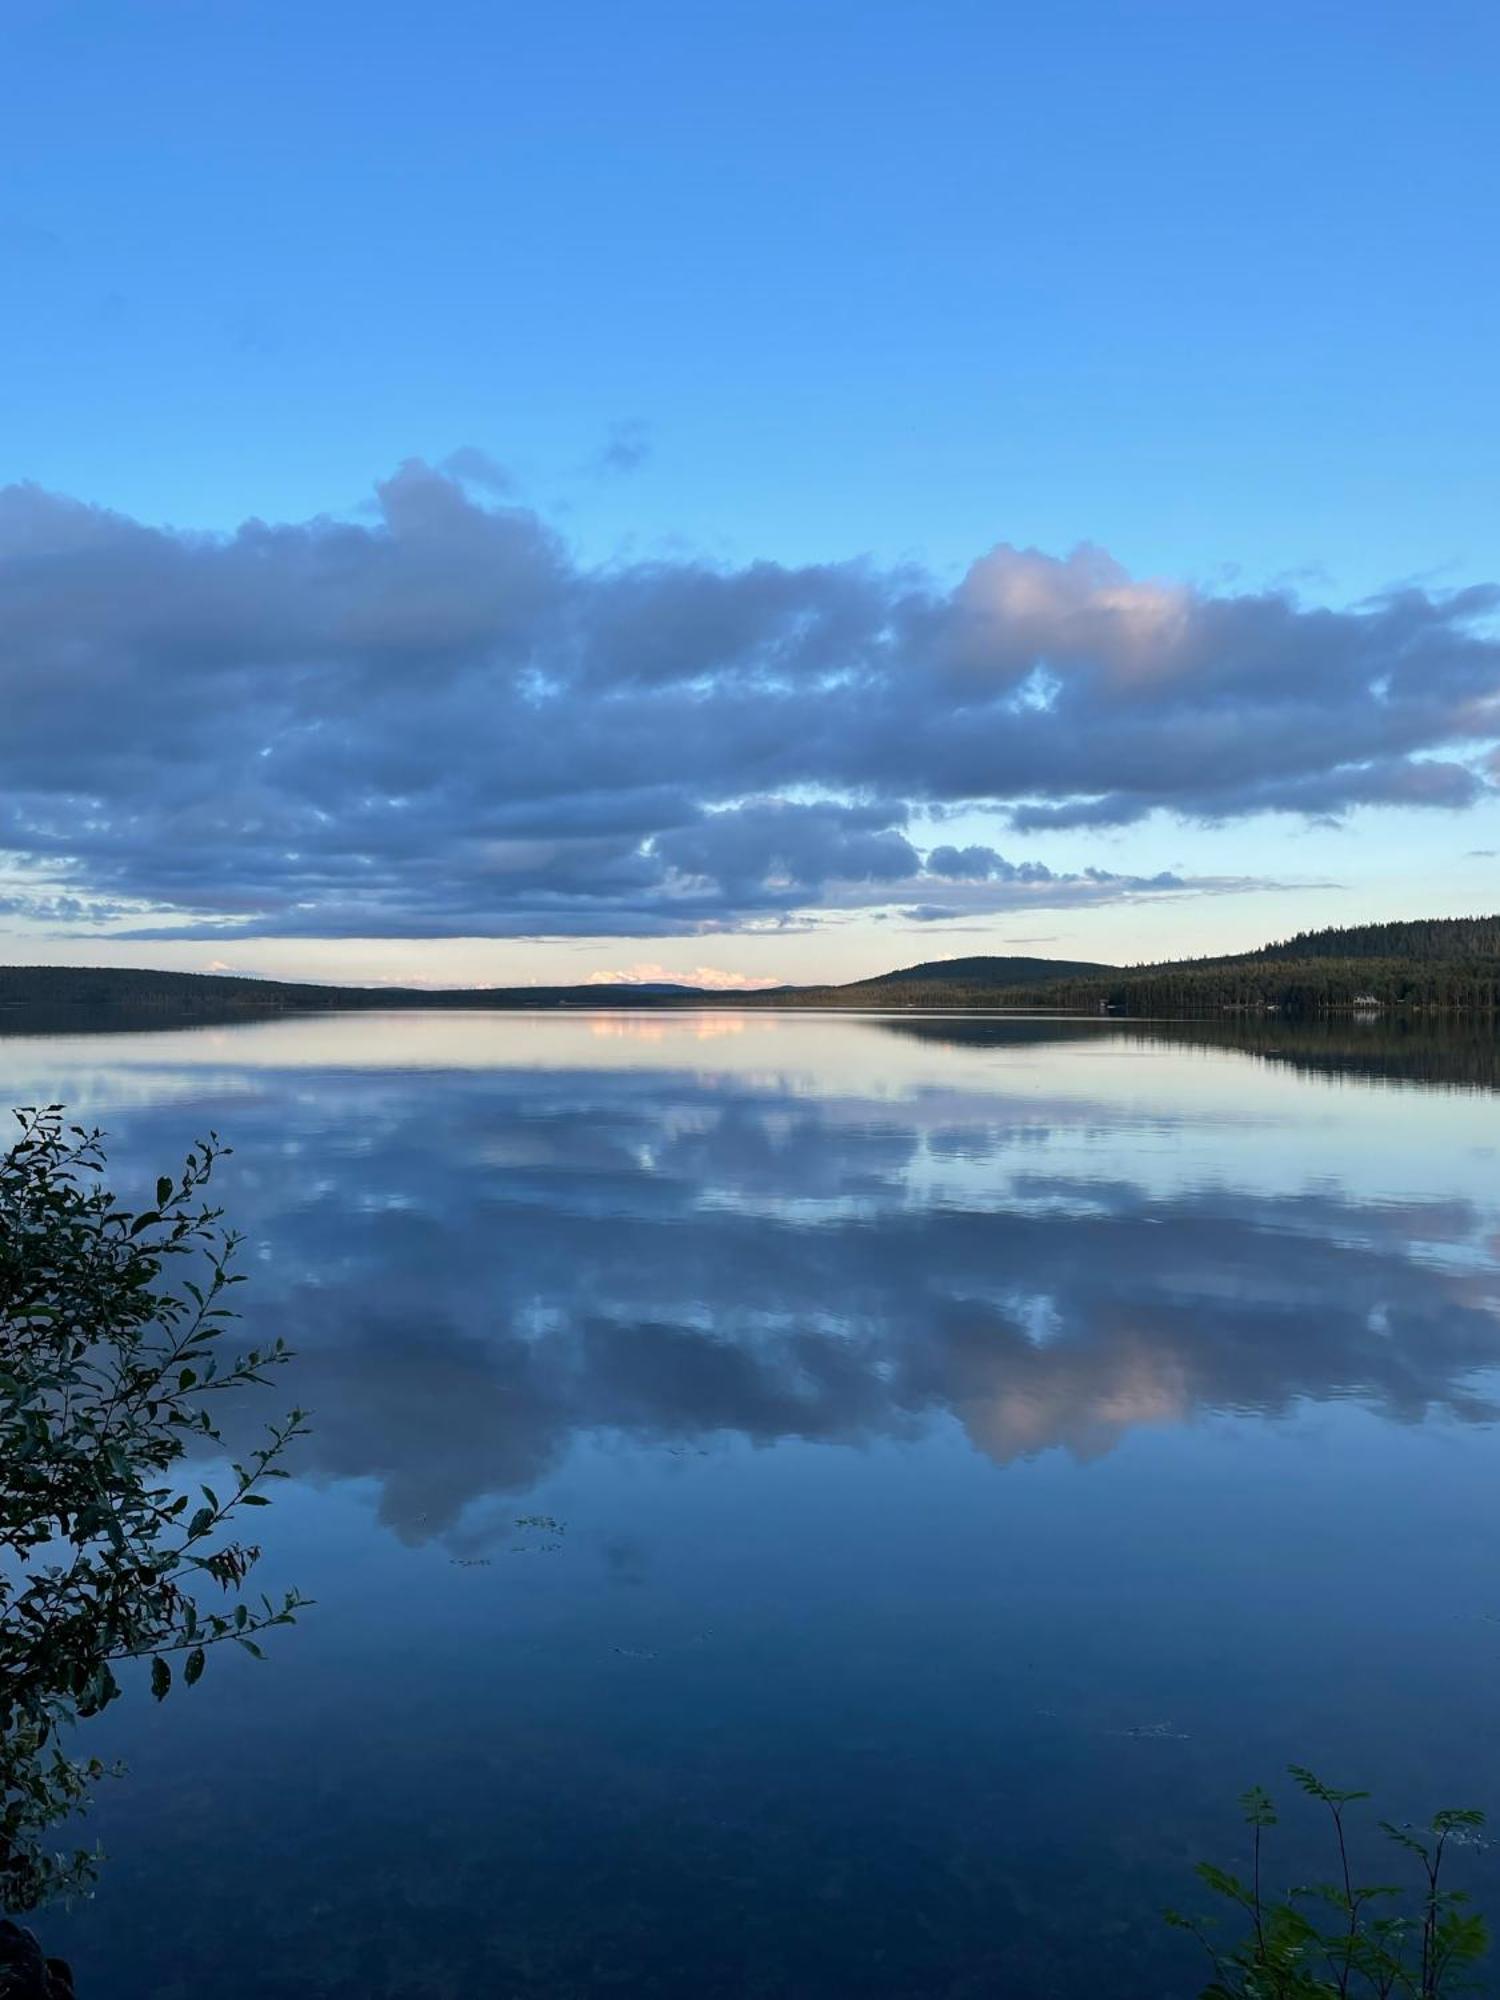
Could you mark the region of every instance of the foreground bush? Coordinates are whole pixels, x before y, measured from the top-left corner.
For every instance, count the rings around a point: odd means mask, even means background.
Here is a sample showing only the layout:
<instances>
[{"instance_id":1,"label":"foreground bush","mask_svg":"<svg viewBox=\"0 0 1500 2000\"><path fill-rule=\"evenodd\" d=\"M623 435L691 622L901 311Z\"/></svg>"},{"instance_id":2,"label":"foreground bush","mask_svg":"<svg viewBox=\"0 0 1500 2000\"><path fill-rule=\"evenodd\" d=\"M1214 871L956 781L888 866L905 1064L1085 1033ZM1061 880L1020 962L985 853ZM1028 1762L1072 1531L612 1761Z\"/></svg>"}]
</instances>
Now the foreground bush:
<instances>
[{"instance_id":1,"label":"foreground bush","mask_svg":"<svg viewBox=\"0 0 1500 2000\"><path fill-rule=\"evenodd\" d=\"M305 1425L295 1409L215 1490L204 1484L191 1498L180 1483L188 1450L215 1451L221 1441L214 1414L217 1398L267 1381L267 1370L289 1358L283 1343L237 1355L222 1353L237 1240L203 1196L223 1149L213 1137L190 1153L180 1175L157 1180L154 1206L136 1213L120 1206L102 1183L100 1135L64 1125L60 1106L16 1113L20 1134L0 1158L0 1908L22 1912L90 1880L97 1858L91 1851L53 1852L51 1831L83 1808L104 1767L70 1755L72 1729L120 1695L116 1670L142 1660L155 1698L200 1679L213 1646L231 1641L258 1655L257 1633L293 1621L300 1597L248 1604L242 1592L261 1551L239 1536L241 1510L267 1505L262 1486L285 1473L276 1462Z\"/></svg>"},{"instance_id":2,"label":"foreground bush","mask_svg":"<svg viewBox=\"0 0 1500 2000\"><path fill-rule=\"evenodd\" d=\"M1207 1924L1169 1911L1167 1921L1198 1936L1210 1953L1216 1973L1199 2000L1324 2000L1324 1996L1414 1996L1414 2000L1433 2000L1475 1990L1466 1974L1488 1951L1488 1929L1462 1893L1442 1887L1443 1864L1451 1846L1479 1844L1485 1815L1472 1809L1442 1811L1421 1831L1380 1821L1381 1832L1406 1855L1415 1885L1357 1884L1345 1821L1346 1809L1369 1794L1329 1788L1304 1767L1291 1766L1293 1780L1329 1814L1336 1869L1333 1879L1301 1886L1276 1899L1263 1888L1262 1837L1278 1820L1271 1798L1259 1786L1242 1796L1245 1819L1252 1832L1252 1874L1249 1882L1211 1864L1199 1864L1199 1878L1239 1912L1246 1932L1234 1946L1222 1947Z\"/></svg>"}]
</instances>

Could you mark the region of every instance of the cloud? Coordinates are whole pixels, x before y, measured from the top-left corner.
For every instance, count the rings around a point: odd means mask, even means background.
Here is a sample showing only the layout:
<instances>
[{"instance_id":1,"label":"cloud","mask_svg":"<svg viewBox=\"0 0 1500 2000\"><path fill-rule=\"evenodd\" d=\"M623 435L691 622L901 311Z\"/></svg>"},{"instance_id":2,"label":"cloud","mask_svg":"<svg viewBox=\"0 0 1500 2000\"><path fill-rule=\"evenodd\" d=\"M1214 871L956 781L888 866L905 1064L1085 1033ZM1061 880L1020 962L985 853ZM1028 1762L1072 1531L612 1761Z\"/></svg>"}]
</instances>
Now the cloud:
<instances>
[{"instance_id":1,"label":"cloud","mask_svg":"<svg viewBox=\"0 0 1500 2000\"><path fill-rule=\"evenodd\" d=\"M830 882L890 885L918 874L921 858L904 833L893 827L891 807L848 806L832 803L801 804L769 799L706 814L689 825L662 834L653 842L653 851L685 885L702 884L726 893L741 907L765 900L782 903L786 892L818 891Z\"/></svg>"},{"instance_id":2,"label":"cloud","mask_svg":"<svg viewBox=\"0 0 1500 2000\"><path fill-rule=\"evenodd\" d=\"M929 873L952 880L986 881L998 878L1005 881L1045 882L1056 879L1048 868L1038 863L1013 864L988 846L972 845L960 850L950 845L933 848L927 855L926 864Z\"/></svg>"},{"instance_id":3,"label":"cloud","mask_svg":"<svg viewBox=\"0 0 1500 2000\"><path fill-rule=\"evenodd\" d=\"M642 421L633 419L618 422L611 426L606 441L590 462L588 469L598 474L626 475L639 469L651 455L651 443L648 428Z\"/></svg>"},{"instance_id":4,"label":"cloud","mask_svg":"<svg viewBox=\"0 0 1500 2000\"><path fill-rule=\"evenodd\" d=\"M476 446L461 446L440 462L439 471L466 485L478 488L494 496L507 496L514 492L516 483L510 472L490 455Z\"/></svg>"},{"instance_id":5,"label":"cloud","mask_svg":"<svg viewBox=\"0 0 1500 2000\"><path fill-rule=\"evenodd\" d=\"M161 529L26 485L0 492L0 851L23 863L35 921L131 923L130 936L373 935L694 935L866 907L1036 908L1223 888L1223 880L1074 871L980 845L922 847L915 815L983 812L1019 831L1125 826L1156 810L1206 822L1270 812L1334 819L1361 805L1460 810L1492 789L1500 727L1500 643L1490 634L1500 590L1405 591L1347 611L1304 607L1285 590L1230 596L1128 576L1103 553L993 549L951 590L915 568L671 559L588 567L538 514L505 500L499 467L469 450L435 468L411 461L378 487L372 521L248 522L230 536Z\"/></svg>"},{"instance_id":6,"label":"cloud","mask_svg":"<svg viewBox=\"0 0 1500 2000\"><path fill-rule=\"evenodd\" d=\"M698 966L688 970L677 970L655 962L640 962L625 968L593 971L588 976L584 984L603 986L621 985L670 984L693 986L717 992L762 990L780 983L775 980L709 966Z\"/></svg>"}]
</instances>

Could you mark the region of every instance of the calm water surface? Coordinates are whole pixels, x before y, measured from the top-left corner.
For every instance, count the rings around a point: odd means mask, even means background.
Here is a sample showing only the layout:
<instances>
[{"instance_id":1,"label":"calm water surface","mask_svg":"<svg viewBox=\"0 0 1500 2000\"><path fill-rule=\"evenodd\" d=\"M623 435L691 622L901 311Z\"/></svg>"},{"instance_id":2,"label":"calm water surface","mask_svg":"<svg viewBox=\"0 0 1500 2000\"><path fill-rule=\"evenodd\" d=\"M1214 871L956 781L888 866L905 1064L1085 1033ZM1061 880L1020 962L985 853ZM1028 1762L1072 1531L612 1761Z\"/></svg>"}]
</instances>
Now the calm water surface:
<instances>
[{"instance_id":1,"label":"calm water surface","mask_svg":"<svg viewBox=\"0 0 1500 2000\"><path fill-rule=\"evenodd\" d=\"M1448 1802L1500 1806L1500 1436L1500 1098L1471 1059L1454 1087L1129 1036L1114 1027L713 1016L367 1016L169 1033L0 1040L0 1095L62 1101L105 1126L131 1198L211 1125L234 1145L221 1193L246 1236L247 1312L300 1350L273 1399L312 1406L317 1430L266 1523L265 1587L298 1584L319 1603L260 1667L237 1655L159 1709L135 1695L95 1729L132 1767L96 1815L112 1859L95 1902L48 1925L93 2000L347 2000L506 1995L1161 1995L1193 1992L1197 1961L1156 1919L1200 1855L1237 1858L1236 1794L1303 1759L1403 1818ZM1500 1911L1491 1856L1467 1859L1475 1887ZM1293 1813L1286 1876L1305 1862Z\"/></svg>"}]
</instances>

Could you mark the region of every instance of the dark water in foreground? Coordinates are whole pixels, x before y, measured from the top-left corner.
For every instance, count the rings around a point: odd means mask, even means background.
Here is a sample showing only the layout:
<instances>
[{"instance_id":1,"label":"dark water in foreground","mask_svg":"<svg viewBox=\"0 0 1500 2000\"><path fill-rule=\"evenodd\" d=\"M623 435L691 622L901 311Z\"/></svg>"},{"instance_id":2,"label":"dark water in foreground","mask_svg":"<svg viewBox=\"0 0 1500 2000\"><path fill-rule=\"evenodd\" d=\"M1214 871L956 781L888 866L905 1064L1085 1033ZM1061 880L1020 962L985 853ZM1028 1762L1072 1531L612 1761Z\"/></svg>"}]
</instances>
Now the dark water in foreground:
<instances>
[{"instance_id":1,"label":"dark water in foreground","mask_svg":"<svg viewBox=\"0 0 1500 2000\"><path fill-rule=\"evenodd\" d=\"M227 1658L159 1710L134 1697L94 1731L132 1764L96 1817L112 1857L96 1902L46 1925L91 2000L351 2000L506 1995L1155 1995L1193 1992L1199 1963L1155 1914L1192 1896L1191 1861L1237 1858L1236 1794L1298 1758L1338 1782L1373 1785L1397 1820L1446 1804L1500 1805L1500 1100L1470 1048L1452 1086L1164 1042L1093 1023L1074 1029L752 1016L376 1016L164 1034L0 1041L0 1096L62 1100L107 1126L130 1195L211 1124L236 1146L221 1190L247 1239L255 1330L286 1332L301 1356L271 1401L312 1405L317 1434L266 1523L265 1587L296 1583L320 1601L263 1665ZM1467 1858L1473 1887L1500 1914L1494 1855ZM1292 1814L1285 1875L1306 1862Z\"/></svg>"}]
</instances>

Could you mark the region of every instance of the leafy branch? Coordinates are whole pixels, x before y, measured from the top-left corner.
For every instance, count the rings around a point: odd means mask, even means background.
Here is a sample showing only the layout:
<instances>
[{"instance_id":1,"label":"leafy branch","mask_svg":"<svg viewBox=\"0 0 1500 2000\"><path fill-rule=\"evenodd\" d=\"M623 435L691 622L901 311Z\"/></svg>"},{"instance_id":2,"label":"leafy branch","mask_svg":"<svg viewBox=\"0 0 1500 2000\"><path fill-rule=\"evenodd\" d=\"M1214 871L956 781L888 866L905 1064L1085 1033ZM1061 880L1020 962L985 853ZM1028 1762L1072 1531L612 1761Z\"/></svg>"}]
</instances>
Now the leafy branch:
<instances>
[{"instance_id":1,"label":"leafy branch","mask_svg":"<svg viewBox=\"0 0 1500 2000\"><path fill-rule=\"evenodd\" d=\"M1262 1875L1262 1835L1279 1822L1270 1796L1257 1785L1241 1797L1242 1814L1252 1833L1252 1874L1249 1882L1206 1861L1195 1870L1203 1883L1248 1920L1248 1933L1230 1949L1220 1948L1212 1922L1167 1911L1167 1922L1196 1936L1210 1955L1215 1975L1200 2000L1328 2000L1328 1996L1375 1995L1380 2000L1441 2000L1473 1989L1465 1975L1488 1951L1489 1930L1464 1893L1442 1886L1444 1855L1454 1845L1480 1845L1485 1815L1474 1808L1439 1811L1422 1834L1381 1821L1382 1833L1422 1863L1416 1910L1401 1907L1402 1886L1356 1880L1345 1809L1368 1798L1367 1792L1332 1789L1301 1765L1289 1770L1300 1789L1328 1811L1339 1866L1335 1880L1292 1887L1279 1900L1266 1897Z\"/></svg>"},{"instance_id":2,"label":"leafy branch","mask_svg":"<svg viewBox=\"0 0 1500 2000\"><path fill-rule=\"evenodd\" d=\"M190 1152L179 1174L157 1179L152 1206L131 1212L104 1187L101 1134L64 1123L61 1106L18 1111L19 1135L0 1158L0 1906L23 1910L89 1879L95 1856L50 1854L44 1842L50 1827L82 1810L104 1767L67 1757L63 1732L119 1697L116 1665L149 1658L151 1692L162 1700L175 1683L171 1660L182 1654L181 1683L195 1685L214 1646L231 1642L260 1658L257 1634L292 1622L306 1601L295 1592L249 1604L243 1590L262 1552L240 1527L246 1510L270 1504L264 1487L287 1474L279 1462L307 1423L295 1408L232 1471L224 1496L203 1485L195 1499L178 1484L187 1452L224 1444L213 1413L220 1397L263 1385L291 1356L282 1340L235 1355L224 1350L239 1241L204 1193L226 1150L213 1135ZM228 1602L212 1610L198 1600L207 1586Z\"/></svg>"}]
</instances>

